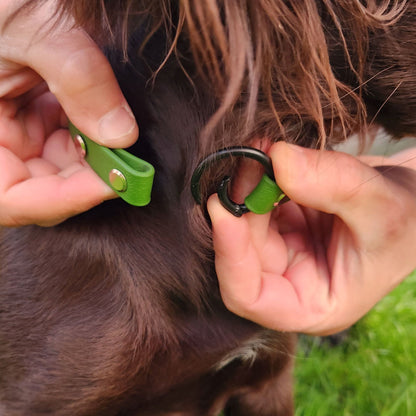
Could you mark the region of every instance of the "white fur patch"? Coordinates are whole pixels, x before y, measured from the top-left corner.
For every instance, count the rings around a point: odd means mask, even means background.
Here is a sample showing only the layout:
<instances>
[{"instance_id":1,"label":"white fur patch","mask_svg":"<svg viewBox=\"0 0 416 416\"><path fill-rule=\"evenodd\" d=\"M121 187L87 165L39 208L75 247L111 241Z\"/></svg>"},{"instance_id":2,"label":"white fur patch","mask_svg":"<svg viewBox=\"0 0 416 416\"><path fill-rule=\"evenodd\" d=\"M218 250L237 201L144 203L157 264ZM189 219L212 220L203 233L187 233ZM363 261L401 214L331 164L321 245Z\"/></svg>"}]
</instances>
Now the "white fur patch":
<instances>
[{"instance_id":1,"label":"white fur patch","mask_svg":"<svg viewBox=\"0 0 416 416\"><path fill-rule=\"evenodd\" d=\"M247 364L251 365L256 359L259 352L275 350L276 346L275 343L270 343L270 337L266 335L270 332L266 330L265 332L253 338L246 341L240 346L223 357L223 359L217 363L214 367L216 371L219 371L235 360L239 360Z\"/></svg>"}]
</instances>

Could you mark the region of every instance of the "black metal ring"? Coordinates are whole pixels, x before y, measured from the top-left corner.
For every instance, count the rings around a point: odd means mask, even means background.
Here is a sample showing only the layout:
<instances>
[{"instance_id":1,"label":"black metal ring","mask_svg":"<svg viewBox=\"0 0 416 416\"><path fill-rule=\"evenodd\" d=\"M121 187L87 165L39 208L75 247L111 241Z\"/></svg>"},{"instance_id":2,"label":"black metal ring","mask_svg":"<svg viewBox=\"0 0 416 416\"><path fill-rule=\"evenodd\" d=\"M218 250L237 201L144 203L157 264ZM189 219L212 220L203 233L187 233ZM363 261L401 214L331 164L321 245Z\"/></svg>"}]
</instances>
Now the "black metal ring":
<instances>
[{"instance_id":1,"label":"black metal ring","mask_svg":"<svg viewBox=\"0 0 416 416\"><path fill-rule=\"evenodd\" d=\"M223 178L223 179L217 189L217 193L220 201L223 206L236 217L240 217L244 214L250 211L244 203L238 204L231 200L228 195L228 188L231 181L231 177L227 176Z\"/></svg>"},{"instance_id":2,"label":"black metal ring","mask_svg":"<svg viewBox=\"0 0 416 416\"><path fill-rule=\"evenodd\" d=\"M196 203L201 204L201 199L199 182L206 168L223 159L231 157L244 157L254 159L263 165L265 169L265 174L268 176L274 181L274 177L273 168L271 160L264 152L250 147L239 146L222 149L209 155L200 162L194 172L191 181L191 191ZM228 195L228 186L231 180L229 176L224 177L217 190L219 198L224 207L234 215L236 216L240 216L249 211L245 204L238 204L231 200Z\"/></svg>"}]
</instances>

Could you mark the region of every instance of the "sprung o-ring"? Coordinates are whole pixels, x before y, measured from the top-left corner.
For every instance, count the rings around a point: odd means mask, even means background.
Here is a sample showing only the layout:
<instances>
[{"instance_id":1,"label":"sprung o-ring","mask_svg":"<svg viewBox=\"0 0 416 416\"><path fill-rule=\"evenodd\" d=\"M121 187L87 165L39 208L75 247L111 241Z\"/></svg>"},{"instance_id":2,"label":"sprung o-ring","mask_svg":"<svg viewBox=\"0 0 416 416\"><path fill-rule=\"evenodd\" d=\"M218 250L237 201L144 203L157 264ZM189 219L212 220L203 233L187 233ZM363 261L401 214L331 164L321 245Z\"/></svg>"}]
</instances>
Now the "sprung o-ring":
<instances>
[{"instance_id":1,"label":"sprung o-ring","mask_svg":"<svg viewBox=\"0 0 416 416\"><path fill-rule=\"evenodd\" d=\"M200 180L205 170L220 160L231 157L243 157L253 159L264 165L265 173L268 179L262 189L263 194L263 198L266 202L268 207L261 213L268 212L278 202L285 196L275 183L275 181L271 159L262 151L249 147L232 147L223 149L209 155L199 163L193 174L191 182L191 191L196 203L201 204L200 185L199 187ZM244 204L238 204L231 200L228 194L228 190L231 179L228 175L223 179L217 189L218 196L220 201L225 208L235 216L239 217L246 213L254 210L247 207L247 201L250 196L254 194L254 190L246 199ZM266 198L264 198L264 193L266 193Z\"/></svg>"}]
</instances>

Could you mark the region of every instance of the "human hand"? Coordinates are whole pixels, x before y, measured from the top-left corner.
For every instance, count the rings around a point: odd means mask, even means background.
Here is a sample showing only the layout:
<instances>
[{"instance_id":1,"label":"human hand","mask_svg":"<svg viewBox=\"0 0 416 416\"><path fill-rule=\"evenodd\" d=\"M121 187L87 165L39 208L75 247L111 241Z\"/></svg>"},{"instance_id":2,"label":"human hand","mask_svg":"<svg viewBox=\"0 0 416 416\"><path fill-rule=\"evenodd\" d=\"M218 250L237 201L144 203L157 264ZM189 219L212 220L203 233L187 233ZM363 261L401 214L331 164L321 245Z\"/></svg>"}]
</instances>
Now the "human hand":
<instances>
[{"instance_id":1,"label":"human hand","mask_svg":"<svg viewBox=\"0 0 416 416\"><path fill-rule=\"evenodd\" d=\"M212 220L216 267L221 293L225 304L234 313L272 329L325 335L337 332L353 324L408 275L416 266L416 171L405 167L408 160L410 168L415 168L416 150L394 158L389 162L397 166L374 169L353 157L342 153L304 149L284 143L277 143L271 147L270 152L278 184L291 200L268 214L258 215L250 213L240 218L235 217L222 208L216 195L208 200L208 209ZM366 159L370 163L380 163L380 159Z\"/></svg>"},{"instance_id":2,"label":"human hand","mask_svg":"<svg viewBox=\"0 0 416 416\"><path fill-rule=\"evenodd\" d=\"M50 226L116 195L98 177L85 162L81 161L67 130L62 128L68 123L64 112L78 128L97 142L110 147L125 147L137 140L138 128L130 109L121 92L109 63L98 47L82 29L73 27L71 19L54 24L55 2L47 1L36 7L28 13L22 12L9 21L19 3L13 0L5 0L0 3L0 225L15 226L33 223Z\"/></svg>"}]
</instances>

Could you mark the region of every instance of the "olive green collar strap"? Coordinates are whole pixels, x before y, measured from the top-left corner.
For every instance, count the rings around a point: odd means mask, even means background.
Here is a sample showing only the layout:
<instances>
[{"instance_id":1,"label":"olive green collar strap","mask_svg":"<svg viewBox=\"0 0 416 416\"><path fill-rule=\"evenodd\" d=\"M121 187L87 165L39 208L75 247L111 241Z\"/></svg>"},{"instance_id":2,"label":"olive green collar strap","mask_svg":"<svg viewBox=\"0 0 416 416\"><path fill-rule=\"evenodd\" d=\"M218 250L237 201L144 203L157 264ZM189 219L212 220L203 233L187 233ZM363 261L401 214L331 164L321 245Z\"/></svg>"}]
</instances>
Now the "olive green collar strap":
<instances>
[{"instance_id":1,"label":"olive green collar strap","mask_svg":"<svg viewBox=\"0 0 416 416\"><path fill-rule=\"evenodd\" d=\"M82 133L70 122L69 127L70 133L81 154L92 168L104 182L108 185L124 200L128 203L135 206L145 206L150 202L154 176L155 172L154 167L149 163L141 159L122 149L111 149L97 144Z\"/></svg>"},{"instance_id":2,"label":"olive green collar strap","mask_svg":"<svg viewBox=\"0 0 416 416\"><path fill-rule=\"evenodd\" d=\"M135 206L145 206L150 202L155 170L151 164L135 156L123 149L112 149L99 145L78 130L73 124L69 122L69 131L81 154L92 168L104 182L108 185L124 200L128 203ZM252 193L246 197L244 204L236 204L228 196L229 177L225 177L217 189L223 206L236 216L240 216L248 212L263 214L269 212L278 204L287 199L275 182L272 165L268 156L256 149L245 147L234 147L221 150L205 158L197 167L192 178L191 191L197 203L201 203L199 186L199 182L204 171L207 167L221 159L229 157L246 157L254 159L261 163L265 168L265 174Z\"/></svg>"}]
</instances>

